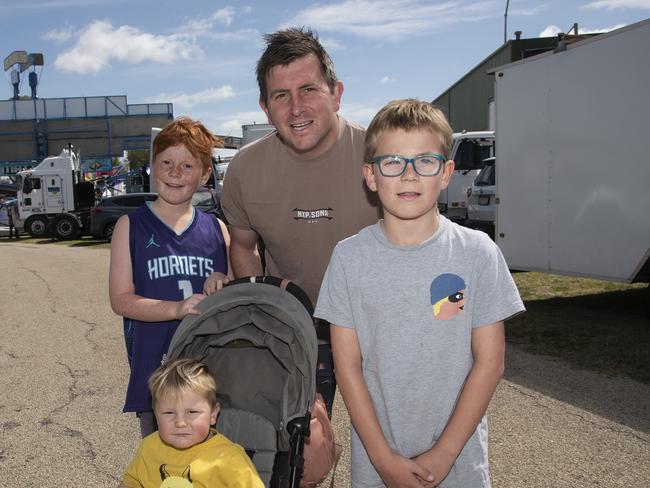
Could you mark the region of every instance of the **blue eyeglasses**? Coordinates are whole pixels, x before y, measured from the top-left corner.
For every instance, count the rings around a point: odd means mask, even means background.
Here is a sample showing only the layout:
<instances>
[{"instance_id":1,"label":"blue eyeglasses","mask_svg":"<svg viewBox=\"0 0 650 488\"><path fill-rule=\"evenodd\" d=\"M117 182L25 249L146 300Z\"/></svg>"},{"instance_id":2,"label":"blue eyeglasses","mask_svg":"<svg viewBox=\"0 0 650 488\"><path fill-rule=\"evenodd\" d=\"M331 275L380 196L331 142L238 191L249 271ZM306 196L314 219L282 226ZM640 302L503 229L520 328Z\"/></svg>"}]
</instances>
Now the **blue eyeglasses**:
<instances>
[{"instance_id":1,"label":"blue eyeglasses","mask_svg":"<svg viewBox=\"0 0 650 488\"><path fill-rule=\"evenodd\" d=\"M436 176L440 171L446 159L443 155L431 153L414 156L414 158L409 158L399 155L381 155L373 157L369 163L377 165L382 175L388 177L396 177L402 175L405 171L408 164L412 164L415 172L421 176Z\"/></svg>"}]
</instances>

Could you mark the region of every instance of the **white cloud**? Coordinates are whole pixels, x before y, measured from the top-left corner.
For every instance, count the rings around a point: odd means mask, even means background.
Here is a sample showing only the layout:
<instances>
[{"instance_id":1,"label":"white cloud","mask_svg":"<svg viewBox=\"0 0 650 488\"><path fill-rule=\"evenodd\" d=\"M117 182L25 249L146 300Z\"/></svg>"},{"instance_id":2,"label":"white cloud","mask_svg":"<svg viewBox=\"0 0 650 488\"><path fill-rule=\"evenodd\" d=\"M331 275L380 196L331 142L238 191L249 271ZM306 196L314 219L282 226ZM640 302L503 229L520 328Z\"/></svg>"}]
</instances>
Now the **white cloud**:
<instances>
[{"instance_id":1,"label":"white cloud","mask_svg":"<svg viewBox=\"0 0 650 488\"><path fill-rule=\"evenodd\" d=\"M63 42L67 41L72 38L75 34L74 30L71 26L67 26L57 29L53 29L45 33L42 37L44 40L48 40L58 42Z\"/></svg>"},{"instance_id":2,"label":"white cloud","mask_svg":"<svg viewBox=\"0 0 650 488\"><path fill-rule=\"evenodd\" d=\"M227 6L218 10L212 14L211 18L216 21L228 25L232 24L235 13L235 9L231 6Z\"/></svg>"},{"instance_id":3,"label":"white cloud","mask_svg":"<svg viewBox=\"0 0 650 488\"><path fill-rule=\"evenodd\" d=\"M240 29L240 30L229 32L217 32L209 34L209 37L216 40L225 41L249 41L252 39L259 40L261 43L261 36L259 31L255 29Z\"/></svg>"},{"instance_id":4,"label":"white cloud","mask_svg":"<svg viewBox=\"0 0 650 488\"><path fill-rule=\"evenodd\" d=\"M593 29L585 28L578 26L578 33L582 35L583 34L588 34L603 33L618 29L625 26L627 24L618 24L612 27L602 28L597 28ZM539 37L554 37L558 34L564 32L561 28L555 25L549 25L540 33Z\"/></svg>"},{"instance_id":5,"label":"white cloud","mask_svg":"<svg viewBox=\"0 0 650 488\"><path fill-rule=\"evenodd\" d=\"M176 33L181 33L197 37L205 34L210 31L214 24L214 20L207 18L203 18L199 19L195 19L189 20L176 29Z\"/></svg>"},{"instance_id":6,"label":"white cloud","mask_svg":"<svg viewBox=\"0 0 650 488\"><path fill-rule=\"evenodd\" d=\"M75 7L87 7L95 5L115 5L115 0L55 0L33 1L23 1L18 2L8 2L0 4L0 11L35 10L53 9Z\"/></svg>"},{"instance_id":7,"label":"white cloud","mask_svg":"<svg viewBox=\"0 0 650 488\"><path fill-rule=\"evenodd\" d=\"M608 10L627 9L635 9L650 10L650 0L597 0L584 5L585 8L594 9L604 9Z\"/></svg>"},{"instance_id":8,"label":"white cloud","mask_svg":"<svg viewBox=\"0 0 650 488\"><path fill-rule=\"evenodd\" d=\"M357 123L367 127L375 115L382 106L368 105L361 103L342 103L341 108L339 113L346 119Z\"/></svg>"},{"instance_id":9,"label":"white cloud","mask_svg":"<svg viewBox=\"0 0 650 488\"><path fill-rule=\"evenodd\" d=\"M556 25L548 25L539 35L539 37L554 37L558 34L564 31L562 29Z\"/></svg>"},{"instance_id":10,"label":"white cloud","mask_svg":"<svg viewBox=\"0 0 650 488\"><path fill-rule=\"evenodd\" d=\"M214 12L210 15L206 17L202 17L198 19L192 19L186 22L176 30L180 32L193 36L201 36L210 34L216 23L220 23L229 27L233 22L235 14L235 9L231 6L227 6Z\"/></svg>"},{"instance_id":11,"label":"white cloud","mask_svg":"<svg viewBox=\"0 0 650 488\"><path fill-rule=\"evenodd\" d=\"M387 75L382 78L379 81L380 84L394 83L396 80L396 79L388 75Z\"/></svg>"},{"instance_id":12,"label":"white cloud","mask_svg":"<svg viewBox=\"0 0 650 488\"><path fill-rule=\"evenodd\" d=\"M225 85L218 88L209 88L200 92L188 94L180 93L169 94L163 93L150 98L146 101L149 103L163 102L172 103L180 108L190 108L200 104L209 103L234 97L235 93L231 85Z\"/></svg>"},{"instance_id":13,"label":"white cloud","mask_svg":"<svg viewBox=\"0 0 650 488\"><path fill-rule=\"evenodd\" d=\"M333 38L319 38L319 41L328 52L341 51L346 49L345 45L344 45L337 40Z\"/></svg>"},{"instance_id":14,"label":"white cloud","mask_svg":"<svg viewBox=\"0 0 650 488\"><path fill-rule=\"evenodd\" d=\"M113 60L131 64L138 64L148 61L168 64L180 60L188 60L201 55L201 50L186 36L176 34L167 36L157 35L141 31L136 28L126 25L115 28L107 21L98 20L91 23L80 33L76 43L72 48L57 57L54 64L58 70L83 74L92 73L97 73L110 67Z\"/></svg>"},{"instance_id":15,"label":"white cloud","mask_svg":"<svg viewBox=\"0 0 650 488\"><path fill-rule=\"evenodd\" d=\"M242 134L242 125L246 125L255 123L260 124L264 124L268 123L267 118L263 111L260 110L256 111L243 111L230 114L217 118L215 132L222 135L241 136Z\"/></svg>"},{"instance_id":16,"label":"white cloud","mask_svg":"<svg viewBox=\"0 0 650 488\"><path fill-rule=\"evenodd\" d=\"M242 125L243 125L239 119L233 119L222 123L218 125L217 132L220 134L233 136L236 134L239 134L234 137L241 137L242 131Z\"/></svg>"},{"instance_id":17,"label":"white cloud","mask_svg":"<svg viewBox=\"0 0 650 488\"><path fill-rule=\"evenodd\" d=\"M419 33L425 34L434 28L446 27L454 23L480 20L502 14L502 9L499 2L493 0L474 2L449 1L438 3L419 0L346 0L338 3L328 5L320 4L303 9L280 28L299 25L309 25L319 31L333 31L359 35L366 38L396 40Z\"/></svg>"}]
</instances>

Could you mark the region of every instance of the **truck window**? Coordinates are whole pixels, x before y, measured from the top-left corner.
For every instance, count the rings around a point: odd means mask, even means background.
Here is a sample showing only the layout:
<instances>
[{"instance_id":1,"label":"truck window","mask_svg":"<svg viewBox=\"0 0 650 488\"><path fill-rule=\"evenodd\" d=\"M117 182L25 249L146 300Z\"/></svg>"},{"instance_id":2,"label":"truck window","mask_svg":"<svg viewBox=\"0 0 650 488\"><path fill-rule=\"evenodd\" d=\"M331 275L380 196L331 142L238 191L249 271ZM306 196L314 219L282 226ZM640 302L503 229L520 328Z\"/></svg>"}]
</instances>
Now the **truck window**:
<instances>
[{"instance_id":1,"label":"truck window","mask_svg":"<svg viewBox=\"0 0 650 488\"><path fill-rule=\"evenodd\" d=\"M455 171L468 171L483 168L484 164L483 161L491 156L491 144L482 144L477 141L468 139L461 142L454 156L455 166Z\"/></svg>"},{"instance_id":2,"label":"truck window","mask_svg":"<svg viewBox=\"0 0 650 488\"><path fill-rule=\"evenodd\" d=\"M477 167L477 162L483 161L480 159L476 160L479 156L480 146L475 141L469 140L465 140L461 142L454 157L455 163L455 169L461 171L465 171L480 168L480 166Z\"/></svg>"},{"instance_id":3,"label":"truck window","mask_svg":"<svg viewBox=\"0 0 650 488\"><path fill-rule=\"evenodd\" d=\"M485 167L481 171L477 177L475 181L476 186L495 186L495 171L494 162L491 163L487 163Z\"/></svg>"},{"instance_id":4,"label":"truck window","mask_svg":"<svg viewBox=\"0 0 650 488\"><path fill-rule=\"evenodd\" d=\"M41 188L41 182L39 178L25 178L23 186L23 193L27 194L34 190L40 190Z\"/></svg>"}]
</instances>

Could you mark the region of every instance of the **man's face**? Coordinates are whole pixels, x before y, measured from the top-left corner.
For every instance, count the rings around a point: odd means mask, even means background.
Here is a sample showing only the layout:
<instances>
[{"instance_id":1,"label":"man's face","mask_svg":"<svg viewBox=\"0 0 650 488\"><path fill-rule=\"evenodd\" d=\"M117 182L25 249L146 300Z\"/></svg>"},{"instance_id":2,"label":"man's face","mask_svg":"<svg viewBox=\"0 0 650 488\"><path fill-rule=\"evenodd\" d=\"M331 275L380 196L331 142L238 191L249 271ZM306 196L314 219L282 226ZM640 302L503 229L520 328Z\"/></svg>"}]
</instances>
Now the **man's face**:
<instances>
[{"instance_id":1,"label":"man's face","mask_svg":"<svg viewBox=\"0 0 650 488\"><path fill-rule=\"evenodd\" d=\"M283 141L294 154L303 159L313 159L322 155L334 144L338 135L338 121L337 112L340 106L340 99L344 87L339 80L331 91L322 74L319 61L311 54L298 59L286 66L280 65L272 67L266 77L267 89L267 100L260 100L260 105L266 114L270 123L274 125Z\"/></svg>"}]
</instances>

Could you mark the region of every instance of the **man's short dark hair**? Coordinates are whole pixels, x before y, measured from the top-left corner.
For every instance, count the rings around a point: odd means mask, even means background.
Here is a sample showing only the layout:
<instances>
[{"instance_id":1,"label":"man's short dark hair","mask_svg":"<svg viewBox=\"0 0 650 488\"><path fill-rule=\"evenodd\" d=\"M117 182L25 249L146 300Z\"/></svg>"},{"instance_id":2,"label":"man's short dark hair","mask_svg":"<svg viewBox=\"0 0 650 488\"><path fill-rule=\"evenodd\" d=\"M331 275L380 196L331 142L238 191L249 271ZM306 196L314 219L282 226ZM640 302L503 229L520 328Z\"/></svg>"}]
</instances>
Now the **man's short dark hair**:
<instances>
[{"instance_id":1,"label":"man's short dark hair","mask_svg":"<svg viewBox=\"0 0 650 488\"><path fill-rule=\"evenodd\" d=\"M312 54L316 57L320 64L322 75L332 92L338 80L330 57L318 40L318 36L311 29L299 28L290 28L270 34L265 34L264 37L267 47L257 63L256 72L260 93L260 100L266 103L268 95L267 91L266 78L272 68L279 65L285 66L300 58Z\"/></svg>"}]
</instances>

